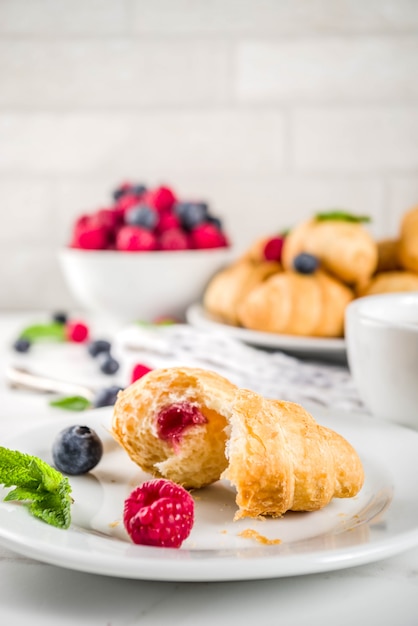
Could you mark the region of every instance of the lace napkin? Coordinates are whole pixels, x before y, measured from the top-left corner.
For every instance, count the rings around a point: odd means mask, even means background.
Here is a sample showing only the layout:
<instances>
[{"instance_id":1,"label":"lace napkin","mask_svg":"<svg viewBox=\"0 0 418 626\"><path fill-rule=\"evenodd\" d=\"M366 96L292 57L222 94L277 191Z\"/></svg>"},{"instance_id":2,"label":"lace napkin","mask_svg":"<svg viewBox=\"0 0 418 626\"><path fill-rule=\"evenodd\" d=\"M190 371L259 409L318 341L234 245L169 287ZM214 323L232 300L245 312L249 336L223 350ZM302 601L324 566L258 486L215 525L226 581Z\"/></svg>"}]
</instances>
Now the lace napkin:
<instances>
[{"instance_id":1,"label":"lace napkin","mask_svg":"<svg viewBox=\"0 0 418 626\"><path fill-rule=\"evenodd\" d=\"M359 397L347 367L328 363L305 361L279 351L270 352L247 345L229 336L221 331L203 330L184 324L176 324L167 326L151 326L133 325L125 328L116 335L115 350L122 354L124 363L129 367L134 363L140 362L152 367L188 366L214 370L239 386L255 391L266 397L277 398L302 404L313 403L329 408L342 409L348 411L367 412Z\"/></svg>"}]
</instances>

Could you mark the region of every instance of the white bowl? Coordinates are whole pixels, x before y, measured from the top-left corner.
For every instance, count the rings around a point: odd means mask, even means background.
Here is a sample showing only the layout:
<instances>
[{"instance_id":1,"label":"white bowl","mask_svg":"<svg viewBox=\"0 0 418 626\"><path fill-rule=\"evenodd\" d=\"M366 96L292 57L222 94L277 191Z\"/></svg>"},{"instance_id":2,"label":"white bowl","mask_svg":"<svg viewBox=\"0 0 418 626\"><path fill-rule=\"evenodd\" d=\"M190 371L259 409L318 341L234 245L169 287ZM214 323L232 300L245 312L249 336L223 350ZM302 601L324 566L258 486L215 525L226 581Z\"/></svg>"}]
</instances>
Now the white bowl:
<instances>
[{"instance_id":1,"label":"white bowl","mask_svg":"<svg viewBox=\"0 0 418 626\"><path fill-rule=\"evenodd\" d=\"M172 317L183 320L187 307L200 299L210 278L231 260L232 252L230 248L178 251L132 252L86 250L70 248L65 248L58 253L61 267L72 294L81 307L87 311L122 322L130 322L138 320L150 322L159 317Z\"/></svg>"},{"instance_id":2,"label":"white bowl","mask_svg":"<svg viewBox=\"0 0 418 626\"><path fill-rule=\"evenodd\" d=\"M349 367L360 396L373 415L418 429L418 292L405 292L368 296L355 300L348 305L345 314L345 335Z\"/></svg>"}]
</instances>

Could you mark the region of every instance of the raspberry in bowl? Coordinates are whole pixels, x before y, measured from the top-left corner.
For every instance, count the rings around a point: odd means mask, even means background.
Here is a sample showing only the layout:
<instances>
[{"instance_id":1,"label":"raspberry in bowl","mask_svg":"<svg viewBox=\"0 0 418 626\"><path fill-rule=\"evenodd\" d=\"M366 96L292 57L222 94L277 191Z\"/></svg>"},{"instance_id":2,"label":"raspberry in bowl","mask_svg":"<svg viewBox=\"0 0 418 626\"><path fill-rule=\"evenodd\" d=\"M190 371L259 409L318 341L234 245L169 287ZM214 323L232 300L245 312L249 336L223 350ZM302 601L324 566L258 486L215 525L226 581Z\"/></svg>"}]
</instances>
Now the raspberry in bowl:
<instances>
[{"instance_id":1,"label":"raspberry in bowl","mask_svg":"<svg viewBox=\"0 0 418 626\"><path fill-rule=\"evenodd\" d=\"M60 262L65 277L77 304L88 312L96 313L126 322L138 320L150 322L162 316L182 320L189 305L200 299L210 278L231 260L231 247L220 218L213 214L207 202L181 199L168 187L162 186L150 189L138 184L124 183L115 190L109 207L98 209L78 217L73 225L69 245L60 251Z\"/></svg>"}]
</instances>

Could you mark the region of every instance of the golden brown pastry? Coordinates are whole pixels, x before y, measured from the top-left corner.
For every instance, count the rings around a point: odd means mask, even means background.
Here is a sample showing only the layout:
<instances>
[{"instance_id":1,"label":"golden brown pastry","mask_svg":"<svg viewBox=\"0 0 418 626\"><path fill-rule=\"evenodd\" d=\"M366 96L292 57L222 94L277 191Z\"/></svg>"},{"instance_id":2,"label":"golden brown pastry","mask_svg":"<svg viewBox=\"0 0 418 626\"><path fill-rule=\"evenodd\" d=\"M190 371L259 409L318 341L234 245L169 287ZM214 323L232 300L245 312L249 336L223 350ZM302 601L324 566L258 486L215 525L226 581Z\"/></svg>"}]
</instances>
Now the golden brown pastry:
<instances>
[{"instance_id":1,"label":"golden brown pastry","mask_svg":"<svg viewBox=\"0 0 418 626\"><path fill-rule=\"evenodd\" d=\"M270 261L255 263L248 259L244 259L239 261L228 267L222 270L213 277L207 286L203 298L203 305L206 311L221 318L225 322L234 325L238 325L238 319L237 310L240 302L254 287L260 284L270 276L280 271L282 267L278 263Z\"/></svg>"},{"instance_id":2,"label":"golden brown pastry","mask_svg":"<svg viewBox=\"0 0 418 626\"><path fill-rule=\"evenodd\" d=\"M342 283L320 270L312 274L302 274L292 271L281 272L269 278L257 287L251 290L241 302L238 308L238 315L240 323L248 329L274 333L307 336L328 337L339 337L343 335L344 325L344 312L347 305L354 297L352 290Z\"/></svg>"},{"instance_id":3,"label":"golden brown pastry","mask_svg":"<svg viewBox=\"0 0 418 626\"><path fill-rule=\"evenodd\" d=\"M134 461L145 471L174 481L188 487L199 487L218 480L221 476L230 481L236 490L236 501L239 509L235 517L281 516L288 510L312 511L325 506L334 497L353 497L362 487L364 476L360 459L350 444L335 432L321 426L299 405L267 399L251 391L240 389L216 373L196 368L168 368L152 371L119 394L114 410L112 433Z\"/></svg>"},{"instance_id":4,"label":"golden brown pastry","mask_svg":"<svg viewBox=\"0 0 418 626\"><path fill-rule=\"evenodd\" d=\"M131 459L145 471L159 477L168 478L186 487L201 487L217 480L227 465L225 454L227 420L225 416L237 388L226 379L210 371L188 368L168 368L153 370L120 393L115 404L112 425L112 435L126 450Z\"/></svg>"},{"instance_id":5,"label":"golden brown pastry","mask_svg":"<svg viewBox=\"0 0 418 626\"><path fill-rule=\"evenodd\" d=\"M335 497L343 498L355 496L362 487L364 476L362 464L355 450L343 437L331 430L321 426L300 405L288 402L268 400L251 391L239 390L230 416L231 432L227 446L228 466L222 475L235 486L237 493L236 502L239 508L235 517L281 516L287 511L313 511L324 507Z\"/></svg>"},{"instance_id":6,"label":"golden brown pastry","mask_svg":"<svg viewBox=\"0 0 418 626\"><path fill-rule=\"evenodd\" d=\"M401 269L399 258L399 239L389 239L391 238L377 241L378 261L376 269L376 273L396 270Z\"/></svg>"},{"instance_id":7,"label":"golden brown pastry","mask_svg":"<svg viewBox=\"0 0 418 626\"><path fill-rule=\"evenodd\" d=\"M373 277L367 285L358 290L357 296L364 296L385 293L413 291L418 291L418 274L411 272L399 270L395 271L380 272Z\"/></svg>"},{"instance_id":8,"label":"golden brown pastry","mask_svg":"<svg viewBox=\"0 0 418 626\"><path fill-rule=\"evenodd\" d=\"M315 217L298 225L292 229L285 239L282 256L283 269L292 269L294 258L299 254L303 252L314 255L320 260L322 268L349 285L360 283L368 279L374 272L377 266L378 255L376 243L361 223L334 219L319 220Z\"/></svg>"},{"instance_id":9,"label":"golden brown pastry","mask_svg":"<svg viewBox=\"0 0 418 626\"><path fill-rule=\"evenodd\" d=\"M403 268L404 268L413 272L418 272L418 207L416 207L407 212L403 217L401 224L401 228L399 246L399 260Z\"/></svg>"}]
</instances>

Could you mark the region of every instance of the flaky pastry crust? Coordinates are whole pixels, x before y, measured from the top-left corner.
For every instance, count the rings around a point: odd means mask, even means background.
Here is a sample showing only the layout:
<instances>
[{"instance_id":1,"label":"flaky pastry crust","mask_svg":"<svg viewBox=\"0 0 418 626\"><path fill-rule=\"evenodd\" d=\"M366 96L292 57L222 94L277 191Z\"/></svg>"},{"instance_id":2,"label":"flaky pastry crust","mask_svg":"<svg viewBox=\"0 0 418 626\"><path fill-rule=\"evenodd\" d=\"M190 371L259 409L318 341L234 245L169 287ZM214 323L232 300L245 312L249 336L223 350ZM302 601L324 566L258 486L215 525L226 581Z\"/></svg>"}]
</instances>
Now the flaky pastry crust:
<instances>
[{"instance_id":1,"label":"flaky pastry crust","mask_svg":"<svg viewBox=\"0 0 418 626\"><path fill-rule=\"evenodd\" d=\"M354 448L340 435L318 424L310 414L297 404L267 399L256 393L237 387L216 373L196 368L165 368L151 372L119 394L114 410L112 429L113 436L124 448L132 459L146 472L169 479L188 487L199 487L215 481L222 477L228 480L236 490L237 517L281 516L288 510L314 511L323 507L334 497L353 497L361 489L364 478L362 464ZM168 405L185 401L197 407L206 419L206 423L191 426L175 444L161 440L158 435L157 414Z\"/></svg>"}]
</instances>

